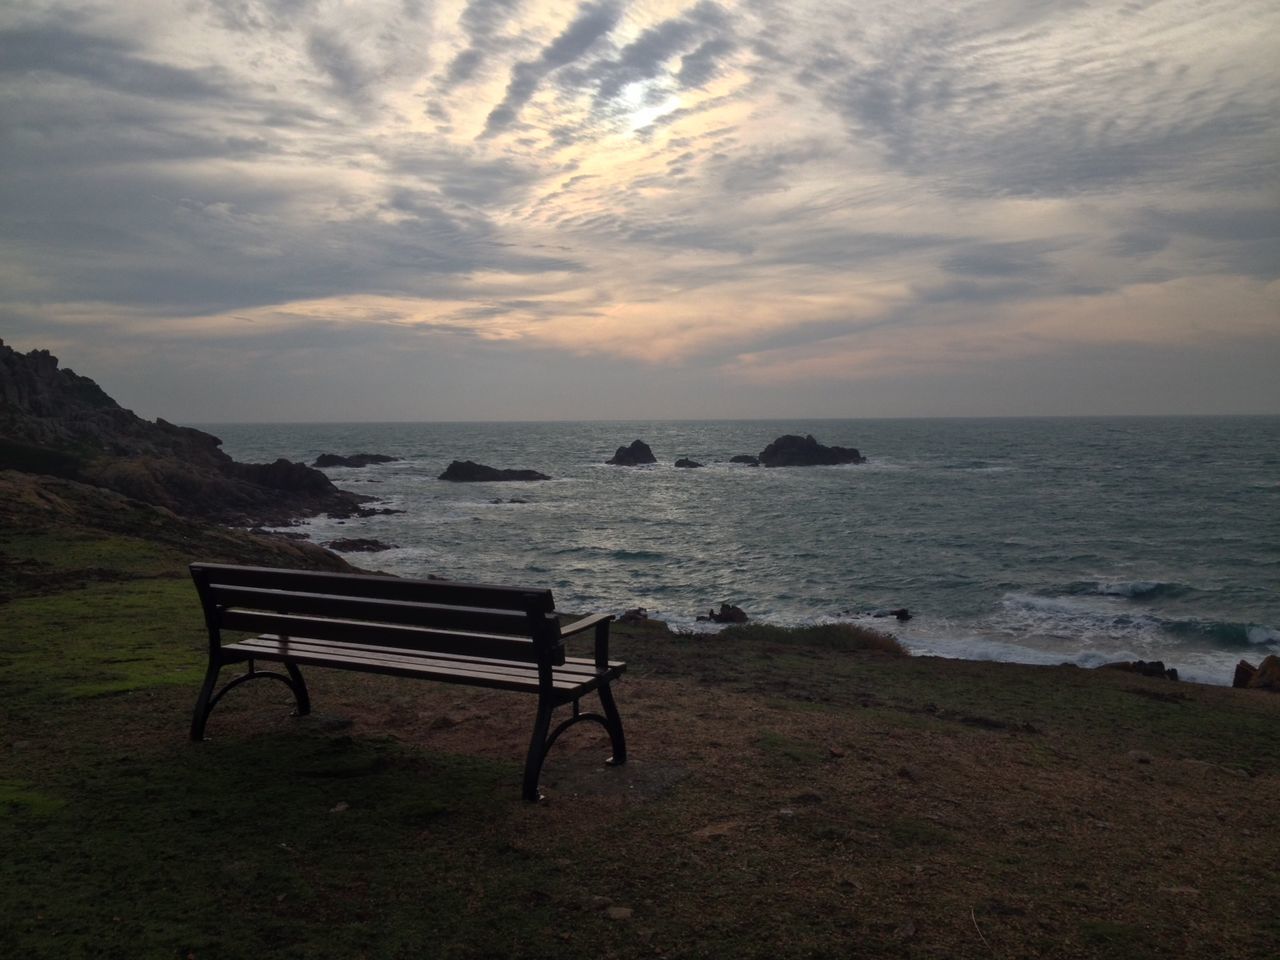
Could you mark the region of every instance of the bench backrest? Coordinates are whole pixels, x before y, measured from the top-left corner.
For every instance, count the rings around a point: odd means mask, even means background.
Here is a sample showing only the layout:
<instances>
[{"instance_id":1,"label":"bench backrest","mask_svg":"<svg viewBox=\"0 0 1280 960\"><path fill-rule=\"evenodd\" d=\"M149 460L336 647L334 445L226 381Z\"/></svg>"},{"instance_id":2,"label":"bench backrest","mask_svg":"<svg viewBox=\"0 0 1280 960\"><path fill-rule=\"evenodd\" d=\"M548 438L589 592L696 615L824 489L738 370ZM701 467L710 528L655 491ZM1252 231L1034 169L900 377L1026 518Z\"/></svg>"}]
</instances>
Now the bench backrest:
<instances>
[{"instance_id":1,"label":"bench backrest","mask_svg":"<svg viewBox=\"0 0 1280 960\"><path fill-rule=\"evenodd\" d=\"M557 665L564 663L564 651L550 590L208 563L193 563L189 568L198 590L213 643L219 643L222 629L295 637Z\"/></svg>"}]
</instances>

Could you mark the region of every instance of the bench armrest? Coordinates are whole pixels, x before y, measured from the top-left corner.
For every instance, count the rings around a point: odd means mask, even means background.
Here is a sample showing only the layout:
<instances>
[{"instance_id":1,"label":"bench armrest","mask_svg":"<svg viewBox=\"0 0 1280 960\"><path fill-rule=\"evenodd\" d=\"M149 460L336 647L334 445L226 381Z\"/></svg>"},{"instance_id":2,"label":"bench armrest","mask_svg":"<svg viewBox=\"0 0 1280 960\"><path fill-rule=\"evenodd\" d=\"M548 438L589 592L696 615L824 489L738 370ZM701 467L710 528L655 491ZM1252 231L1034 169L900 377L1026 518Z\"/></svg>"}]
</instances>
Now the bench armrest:
<instances>
[{"instance_id":1,"label":"bench armrest","mask_svg":"<svg viewBox=\"0 0 1280 960\"><path fill-rule=\"evenodd\" d=\"M561 628L561 638L567 638L595 627L595 642L594 657L596 669L600 671L605 671L609 668L608 657L608 641L609 623L616 618L611 614L594 614Z\"/></svg>"}]
</instances>

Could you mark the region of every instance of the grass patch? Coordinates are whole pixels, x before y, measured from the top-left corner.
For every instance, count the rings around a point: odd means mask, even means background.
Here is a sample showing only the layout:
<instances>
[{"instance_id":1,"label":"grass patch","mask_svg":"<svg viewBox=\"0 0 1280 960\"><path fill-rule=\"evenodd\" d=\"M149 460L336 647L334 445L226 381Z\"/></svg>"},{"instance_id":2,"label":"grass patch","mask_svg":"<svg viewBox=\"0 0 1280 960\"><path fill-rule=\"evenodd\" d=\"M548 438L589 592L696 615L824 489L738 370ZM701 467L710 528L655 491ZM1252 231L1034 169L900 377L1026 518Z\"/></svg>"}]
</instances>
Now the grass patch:
<instances>
[{"instance_id":1,"label":"grass patch","mask_svg":"<svg viewBox=\"0 0 1280 960\"><path fill-rule=\"evenodd\" d=\"M730 625L718 634L718 640L735 645L750 645L787 646L806 649L823 649L848 652L857 651L882 653L897 657L908 656L907 652L892 635L849 623L829 624L790 628L763 624Z\"/></svg>"}]
</instances>

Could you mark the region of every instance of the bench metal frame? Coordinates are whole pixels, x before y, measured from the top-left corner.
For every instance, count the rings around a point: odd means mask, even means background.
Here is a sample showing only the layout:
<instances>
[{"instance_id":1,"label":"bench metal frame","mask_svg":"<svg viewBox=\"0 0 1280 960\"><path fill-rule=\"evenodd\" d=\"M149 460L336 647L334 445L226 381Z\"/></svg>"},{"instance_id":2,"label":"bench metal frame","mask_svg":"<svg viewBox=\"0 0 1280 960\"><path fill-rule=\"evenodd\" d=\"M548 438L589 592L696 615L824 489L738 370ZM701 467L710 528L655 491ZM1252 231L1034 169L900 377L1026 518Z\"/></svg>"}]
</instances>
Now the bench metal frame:
<instances>
[{"instance_id":1,"label":"bench metal frame","mask_svg":"<svg viewBox=\"0 0 1280 960\"><path fill-rule=\"evenodd\" d=\"M610 614L597 614L561 628L550 590L195 562L189 567L200 598L209 635L208 664L194 709L189 738L203 741L210 713L229 691L253 679L270 679L287 685L295 698L294 716L305 716L312 708L301 664L449 682L536 694L538 703L524 769L522 796L529 802L540 801L539 776L549 749L568 728L585 720L599 723L609 735L613 752L607 763L618 766L626 761L625 735L610 685L625 670L625 664L608 658ZM567 657L564 639L591 630L595 638L592 658ZM582 711L580 697L594 690L603 713ZM223 667L244 663L246 671L217 687ZM572 714L552 728L556 708L571 704ZM223 630L261 634L227 642ZM257 668L259 660L282 664L285 673Z\"/></svg>"}]
</instances>

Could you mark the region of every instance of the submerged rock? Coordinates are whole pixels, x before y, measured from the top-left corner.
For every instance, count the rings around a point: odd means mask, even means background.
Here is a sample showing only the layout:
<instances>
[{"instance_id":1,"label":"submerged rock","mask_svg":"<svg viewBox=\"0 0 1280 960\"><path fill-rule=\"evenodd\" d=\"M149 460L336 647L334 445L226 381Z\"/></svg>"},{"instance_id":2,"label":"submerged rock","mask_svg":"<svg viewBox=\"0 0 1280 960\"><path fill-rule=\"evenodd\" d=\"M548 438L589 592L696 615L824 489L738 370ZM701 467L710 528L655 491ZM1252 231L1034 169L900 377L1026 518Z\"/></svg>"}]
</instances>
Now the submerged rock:
<instances>
[{"instance_id":1,"label":"submerged rock","mask_svg":"<svg viewBox=\"0 0 1280 960\"><path fill-rule=\"evenodd\" d=\"M532 470L499 469L469 461L458 461L454 460L438 479L453 482L502 482L519 481L524 482L550 480L548 476Z\"/></svg>"},{"instance_id":2,"label":"submerged rock","mask_svg":"<svg viewBox=\"0 0 1280 960\"><path fill-rule=\"evenodd\" d=\"M736 463L745 464L751 466L760 466L760 461L758 457L751 455L737 455L729 459L731 463Z\"/></svg>"},{"instance_id":3,"label":"submerged rock","mask_svg":"<svg viewBox=\"0 0 1280 960\"><path fill-rule=\"evenodd\" d=\"M703 464L688 458L681 458L675 461L674 466L678 468L699 468L703 467Z\"/></svg>"},{"instance_id":4,"label":"submerged rock","mask_svg":"<svg viewBox=\"0 0 1280 960\"><path fill-rule=\"evenodd\" d=\"M819 443L812 435L801 436L785 435L778 438L766 447L759 456L759 462L766 467L833 465L866 462L857 449L834 446L829 447Z\"/></svg>"},{"instance_id":5,"label":"submerged rock","mask_svg":"<svg viewBox=\"0 0 1280 960\"><path fill-rule=\"evenodd\" d=\"M613 457L605 462L610 465L631 466L657 463L656 459L650 447L641 440L637 439L628 446L620 446Z\"/></svg>"},{"instance_id":6,"label":"submerged rock","mask_svg":"<svg viewBox=\"0 0 1280 960\"><path fill-rule=\"evenodd\" d=\"M338 467L364 467L371 464L394 462L397 458L387 455L363 453L347 456L325 453L316 458L312 466L317 468Z\"/></svg>"}]
</instances>

